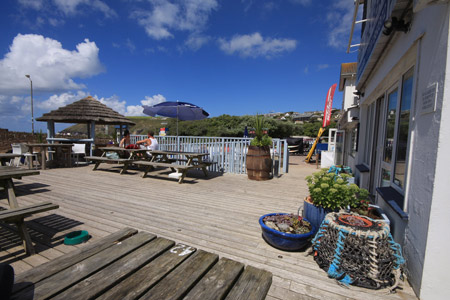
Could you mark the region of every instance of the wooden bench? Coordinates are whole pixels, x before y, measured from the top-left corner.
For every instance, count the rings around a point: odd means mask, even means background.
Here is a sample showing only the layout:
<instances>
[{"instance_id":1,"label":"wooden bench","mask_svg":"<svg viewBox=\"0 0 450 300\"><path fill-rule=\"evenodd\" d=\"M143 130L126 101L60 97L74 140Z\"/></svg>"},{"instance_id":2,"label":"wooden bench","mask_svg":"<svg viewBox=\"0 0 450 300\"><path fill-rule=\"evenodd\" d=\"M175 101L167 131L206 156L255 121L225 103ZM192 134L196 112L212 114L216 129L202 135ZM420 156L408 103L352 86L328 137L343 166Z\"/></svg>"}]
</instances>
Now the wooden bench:
<instances>
[{"instance_id":1,"label":"wooden bench","mask_svg":"<svg viewBox=\"0 0 450 300\"><path fill-rule=\"evenodd\" d=\"M112 234L18 275L15 280L11 299L162 299L249 299L260 300L265 299L272 282L272 273L250 266L245 267L242 263L213 254L187 245L177 244L173 241L130 228L126 228Z\"/></svg>"},{"instance_id":2,"label":"wooden bench","mask_svg":"<svg viewBox=\"0 0 450 300\"><path fill-rule=\"evenodd\" d=\"M123 164L124 165L120 173L121 174L125 173L131 163L135 161L136 160L123 158L116 159L98 156L86 156L85 159L96 163L93 169L94 170L96 170L101 163L119 164Z\"/></svg>"},{"instance_id":3,"label":"wooden bench","mask_svg":"<svg viewBox=\"0 0 450 300\"><path fill-rule=\"evenodd\" d=\"M9 209L0 211L0 221L7 223L14 223L17 225L19 236L23 239L23 244L27 254L35 254L34 248L32 244L31 238L28 232L24 222L24 218L36 213L39 213L59 208L59 206L50 202L43 202L41 203L35 204L27 206Z\"/></svg>"},{"instance_id":4,"label":"wooden bench","mask_svg":"<svg viewBox=\"0 0 450 300\"><path fill-rule=\"evenodd\" d=\"M157 167L168 168L170 168L173 172L177 171L181 171L181 175L178 182L182 183L186 175L188 169L200 168L199 167L198 165L185 165L170 163L165 162L145 161L135 161L134 160L133 165L140 166L144 166L145 168L142 178L144 178L150 170L152 170Z\"/></svg>"}]
</instances>

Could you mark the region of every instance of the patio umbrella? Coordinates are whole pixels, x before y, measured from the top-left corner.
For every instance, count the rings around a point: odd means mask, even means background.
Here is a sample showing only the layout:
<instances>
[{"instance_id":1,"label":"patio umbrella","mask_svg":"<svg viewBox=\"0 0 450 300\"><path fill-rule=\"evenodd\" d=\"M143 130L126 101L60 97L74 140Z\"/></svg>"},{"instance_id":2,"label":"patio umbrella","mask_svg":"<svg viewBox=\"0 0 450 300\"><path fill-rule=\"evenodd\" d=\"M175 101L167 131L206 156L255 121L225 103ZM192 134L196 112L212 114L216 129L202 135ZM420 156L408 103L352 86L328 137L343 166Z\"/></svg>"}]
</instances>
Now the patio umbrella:
<instances>
[{"instance_id":1,"label":"patio umbrella","mask_svg":"<svg viewBox=\"0 0 450 300\"><path fill-rule=\"evenodd\" d=\"M152 116L158 115L168 117L177 118L177 137L178 135L178 120L186 121L187 120L200 120L205 118L210 115L200 107L190 103L177 101L175 102L171 101L167 101L151 106L143 106L144 110L143 113Z\"/></svg>"}]
</instances>

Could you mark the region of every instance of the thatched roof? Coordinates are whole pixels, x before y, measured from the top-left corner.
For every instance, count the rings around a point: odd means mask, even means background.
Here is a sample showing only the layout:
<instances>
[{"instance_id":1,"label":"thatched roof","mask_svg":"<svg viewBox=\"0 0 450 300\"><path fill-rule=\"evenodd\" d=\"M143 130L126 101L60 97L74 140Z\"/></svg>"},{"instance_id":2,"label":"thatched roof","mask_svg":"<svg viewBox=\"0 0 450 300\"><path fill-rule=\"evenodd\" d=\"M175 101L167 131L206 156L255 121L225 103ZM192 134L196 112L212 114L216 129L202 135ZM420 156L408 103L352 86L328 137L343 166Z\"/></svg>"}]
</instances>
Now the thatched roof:
<instances>
[{"instance_id":1,"label":"thatched roof","mask_svg":"<svg viewBox=\"0 0 450 300\"><path fill-rule=\"evenodd\" d=\"M38 121L52 121L62 123L87 123L93 121L97 124L106 125L135 125L135 123L100 102L89 95L88 97L82 99L65 106L44 114L43 116L36 119Z\"/></svg>"}]
</instances>

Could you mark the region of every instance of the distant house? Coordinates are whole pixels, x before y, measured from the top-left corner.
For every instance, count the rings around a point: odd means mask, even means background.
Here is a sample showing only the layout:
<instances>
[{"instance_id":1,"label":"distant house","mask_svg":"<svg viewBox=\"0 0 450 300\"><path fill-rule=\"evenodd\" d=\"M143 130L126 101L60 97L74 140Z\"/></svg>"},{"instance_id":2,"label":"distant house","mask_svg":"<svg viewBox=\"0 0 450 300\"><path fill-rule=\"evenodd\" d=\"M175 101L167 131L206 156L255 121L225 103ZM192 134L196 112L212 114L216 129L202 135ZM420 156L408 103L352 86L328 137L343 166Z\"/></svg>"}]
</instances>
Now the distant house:
<instances>
[{"instance_id":1,"label":"distant house","mask_svg":"<svg viewBox=\"0 0 450 300\"><path fill-rule=\"evenodd\" d=\"M299 121L301 122L305 122L310 121L314 114L311 112L307 112L300 114L296 113L291 116L293 121L295 122Z\"/></svg>"},{"instance_id":2,"label":"distant house","mask_svg":"<svg viewBox=\"0 0 450 300\"><path fill-rule=\"evenodd\" d=\"M416 293L421 299L449 299L450 285L448 281L450 239L447 231L450 226L450 197L450 181L449 177L450 157L450 85L449 34L450 6L449 1L424 0L364 0L356 0L354 6L364 5L362 35L359 45L355 87L360 96L359 129L359 145L355 163L360 167L356 174L362 187L367 188L380 206L384 209L391 222L391 232L396 242L401 244L406 262L406 275Z\"/></svg>"}]
</instances>

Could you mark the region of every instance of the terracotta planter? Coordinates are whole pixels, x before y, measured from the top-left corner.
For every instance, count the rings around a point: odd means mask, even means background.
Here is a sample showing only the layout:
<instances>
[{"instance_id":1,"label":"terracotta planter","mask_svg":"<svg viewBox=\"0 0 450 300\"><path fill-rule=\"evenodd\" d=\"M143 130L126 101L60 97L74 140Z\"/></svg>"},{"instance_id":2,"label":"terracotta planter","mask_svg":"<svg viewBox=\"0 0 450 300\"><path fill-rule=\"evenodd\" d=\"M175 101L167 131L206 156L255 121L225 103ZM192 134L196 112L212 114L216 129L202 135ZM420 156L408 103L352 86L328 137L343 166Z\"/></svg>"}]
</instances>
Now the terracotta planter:
<instances>
[{"instance_id":1,"label":"terracotta planter","mask_svg":"<svg viewBox=\"0 0 450 300\"><path fill-rule=\"evenodd\" d=\"M268 146L263 147L253 146L249 146L246 161L247 174L249 179L253 180L257 180L259 181L271 179L272 161L270 154L270 147Z\"/></svg>"}]
</instances>

